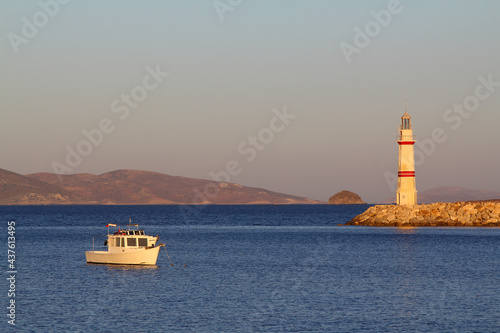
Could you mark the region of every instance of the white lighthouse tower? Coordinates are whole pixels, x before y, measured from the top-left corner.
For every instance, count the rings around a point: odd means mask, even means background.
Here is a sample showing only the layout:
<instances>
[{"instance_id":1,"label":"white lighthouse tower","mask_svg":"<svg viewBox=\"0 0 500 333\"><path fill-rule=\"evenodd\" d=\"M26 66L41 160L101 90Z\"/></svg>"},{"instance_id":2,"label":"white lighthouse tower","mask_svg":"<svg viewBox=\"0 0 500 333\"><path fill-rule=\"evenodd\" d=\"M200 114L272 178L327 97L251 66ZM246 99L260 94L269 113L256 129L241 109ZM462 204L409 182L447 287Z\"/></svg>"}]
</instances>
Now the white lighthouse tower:
<instances>
[{"instance_id":1,"label":"white lighthouse tower","mask_svg":"<svg viewBox=\"0 0 500 333\"><path fill-rule=\"evenodd\" d=\"M410 115L406 112L401 119L402 120L397 139L399 147L398 183L396 204L401 205L417 205L417 193L415 179L415 173L414 150L415 139L412 128Z\"/></svg>"}]
</instances>

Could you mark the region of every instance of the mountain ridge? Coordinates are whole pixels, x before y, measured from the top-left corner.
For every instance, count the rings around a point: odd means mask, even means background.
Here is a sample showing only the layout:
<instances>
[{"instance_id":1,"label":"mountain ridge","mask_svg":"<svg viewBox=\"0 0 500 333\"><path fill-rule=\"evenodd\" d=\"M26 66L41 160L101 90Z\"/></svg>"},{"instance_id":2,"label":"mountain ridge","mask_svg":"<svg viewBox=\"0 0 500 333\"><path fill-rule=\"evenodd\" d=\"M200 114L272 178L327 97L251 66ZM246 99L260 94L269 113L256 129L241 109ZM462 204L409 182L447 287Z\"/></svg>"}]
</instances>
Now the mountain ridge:
<instances>
[{"instance_id":1,"label":"mountain ridge","mask_svg":"<svg viewBox=\"0 0 500 333\"><path fill-rule=\"evenodd\" d=\"M440 186L438 187L432 188L418 193L417 199L419 204L429 204L439 202L446 202L444 203L453 202L478 201L487 201L500 199L500 192L497 192L485 190L474 190L466 188L454 186ZM396 198L387 198L380 203L385 204L389 204L394 202Z\"/></svg>"},{"instance_id":2,"label":"mountain ridge","mask_svg":"<svg viewBox=\"0 0 500 333\"><path fill-rule=\"evenodd\" d=\"M133 204L323 204L324 202L303 197L276 192L260 188L248 187L233 183L221 182L178 176L173 176L156 172L124 169L112 171L97 175L86 173L67 175L60 175L44 172L22 175L6 170L0 169L0 205L92 204L103 205L114 204L118 205Z\"/></svg>"},{"instance_id":3,"label":"mountain ridge","mask_svg":"<svg viewBox=\"0 0 500 333\"><path fill-rule=\"evenodd\" d=\"M40 204L48 204L50 203L63 204L67 202L85 202L85 200L76 194L68 191L57 186L52 185L39 180L30 178L4 169L0 169L0 204L22 204L28 201Z\"/></svg>"}]
</instances>

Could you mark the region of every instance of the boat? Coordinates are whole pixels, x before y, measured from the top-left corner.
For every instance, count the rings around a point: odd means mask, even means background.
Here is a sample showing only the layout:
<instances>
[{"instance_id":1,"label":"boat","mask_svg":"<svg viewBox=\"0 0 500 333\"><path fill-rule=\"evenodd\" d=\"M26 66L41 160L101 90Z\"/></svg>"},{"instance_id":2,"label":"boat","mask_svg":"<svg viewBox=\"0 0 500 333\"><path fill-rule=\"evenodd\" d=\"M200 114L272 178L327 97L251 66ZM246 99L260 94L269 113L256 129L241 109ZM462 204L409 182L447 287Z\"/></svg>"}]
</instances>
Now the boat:
<instances>
[{"instance_id":1,"label":"boat","mask_svg":"<svg viewBox=\"0 0 500 333\"><path fill-rule=\"evenodd\" d=\"M157 260L160 248L166 245L161 243L157 245L160 236L149 236L141 229L139 229L138 224L129 224L123 229L115 224L107 224L108 232L107 238L104 242L104 245L107 246L107 251L95 251L94 240L93 241L93 251L85 251L87 263L98 264L138 265L156 265ZM110 227L117 227L117 231L110 233Z\"/></svg>"}]
</instances>

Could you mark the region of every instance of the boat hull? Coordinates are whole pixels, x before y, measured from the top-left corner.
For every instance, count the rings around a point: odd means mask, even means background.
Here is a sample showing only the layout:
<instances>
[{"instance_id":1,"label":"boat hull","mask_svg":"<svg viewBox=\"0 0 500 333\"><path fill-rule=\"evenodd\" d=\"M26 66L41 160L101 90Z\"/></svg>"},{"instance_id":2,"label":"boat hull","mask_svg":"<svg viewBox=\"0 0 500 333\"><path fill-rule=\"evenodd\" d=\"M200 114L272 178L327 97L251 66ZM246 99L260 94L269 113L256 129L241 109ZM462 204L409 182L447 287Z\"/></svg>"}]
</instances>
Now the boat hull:
<instances>
[{"instance_id":1,"label":"boat hull","mask_svg":"<svg viewBox=\"0 0 500 333\"><path fill-rule=\"evenodd\" d=\"M105 251L86 251L86 257L87 263L104 264L134 265L155 265L159 254L160 246L158 247L143 249L121 252L123 253L112 253Z\"/></svg>"}]
</instances>

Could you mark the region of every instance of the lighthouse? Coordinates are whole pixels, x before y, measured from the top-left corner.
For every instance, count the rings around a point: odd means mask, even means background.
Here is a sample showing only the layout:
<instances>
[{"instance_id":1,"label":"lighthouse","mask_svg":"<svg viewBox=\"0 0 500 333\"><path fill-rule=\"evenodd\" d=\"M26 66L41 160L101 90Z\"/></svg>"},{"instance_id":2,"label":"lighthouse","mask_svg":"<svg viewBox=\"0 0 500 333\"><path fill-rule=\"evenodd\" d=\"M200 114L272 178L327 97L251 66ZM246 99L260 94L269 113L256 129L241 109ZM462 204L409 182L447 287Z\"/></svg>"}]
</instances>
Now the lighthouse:
<instances>
[{"instance_id":1,"label":"lighthouse","mask_svg":"<svg viewBox=\"0 0 500 333\"><path fill-rule=\"evenodd\" d=\"M399 205L417 205L417 193L415 179L415 173L414 150L415 139L413 132L410 115L406 112L401 118L401 124L398 133L397 140L399 147L398 183L396 203Z\"/></svg>"}]
</instances>

